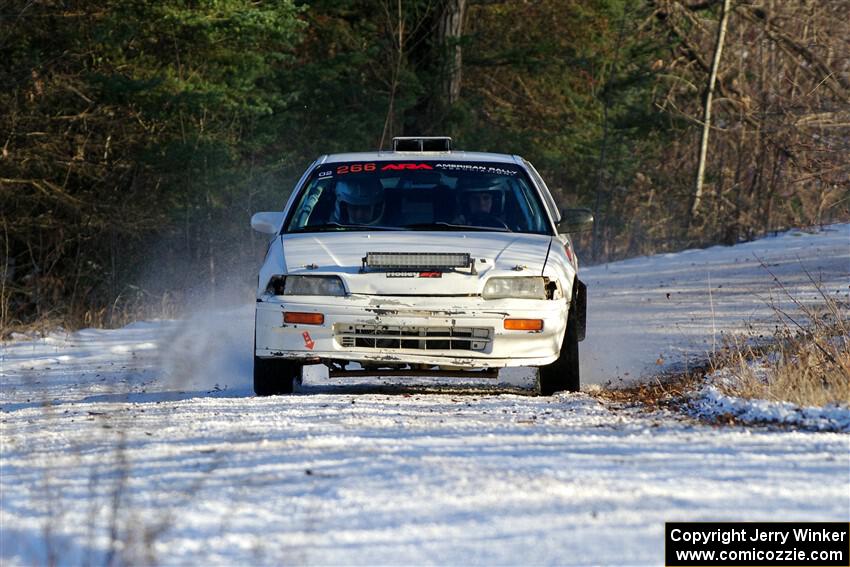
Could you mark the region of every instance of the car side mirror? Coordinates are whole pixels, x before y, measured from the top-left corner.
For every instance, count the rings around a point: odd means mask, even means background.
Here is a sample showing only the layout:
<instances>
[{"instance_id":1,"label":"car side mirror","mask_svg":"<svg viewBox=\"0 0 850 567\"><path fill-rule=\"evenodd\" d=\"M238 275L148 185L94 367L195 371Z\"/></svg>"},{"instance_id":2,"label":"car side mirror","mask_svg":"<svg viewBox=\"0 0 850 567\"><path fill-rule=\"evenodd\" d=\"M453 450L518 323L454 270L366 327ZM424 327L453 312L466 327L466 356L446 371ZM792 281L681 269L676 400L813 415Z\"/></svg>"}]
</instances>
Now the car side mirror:
<instances>
[{"instance_id":1,"label":"car side mirror","mask_svg":"<svg viewBox=\"0 0 850 567\"><path fill-rule=\"evenodd\" d=\"M561 215L561 220L558 224L558 229L560 233L568 233L584 231L590 229L594 219L592 211L586 208L572 208L570 209L563 209Z\"/></svg>"},{"instance_id":2,"label":"car side mirror","mask_svg":"<svg viewBox=\"0 0 850 567\"><path fill-rule=\"evenodd\" d=\"M283 212L260 212L254 214L251 219L251 227L258 232L268 234L276 234L279 230L283 221Z\"/></svg>"}]
</instances>

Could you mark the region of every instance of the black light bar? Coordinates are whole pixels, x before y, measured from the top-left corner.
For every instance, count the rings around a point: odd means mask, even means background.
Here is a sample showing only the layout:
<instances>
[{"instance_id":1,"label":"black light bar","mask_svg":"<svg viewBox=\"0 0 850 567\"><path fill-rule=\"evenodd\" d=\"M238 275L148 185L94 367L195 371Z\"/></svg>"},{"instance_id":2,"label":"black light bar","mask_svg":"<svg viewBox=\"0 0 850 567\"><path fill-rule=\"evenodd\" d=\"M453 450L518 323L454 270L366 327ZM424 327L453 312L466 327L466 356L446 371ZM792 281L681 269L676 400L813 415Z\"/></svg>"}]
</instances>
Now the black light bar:
<instances>
[{"instance_id":1,"label":"black light bar","mask_svg":"<svg viewBox=\"0 0 850 567\"><path fill-rule=\"evenodd\" d=\"M452 137L393 137L393 152L450 152L452 149Z\"/></svg>"},{"instance_id":2,"label":"black light bar","mask_svg":"<svg viewBox=\"0 0 850 567\"><path fill-rule=\"evenodd\" d=\"M436 252L432 253L390 252L369 252L363 260L364 268L411 270L415 271L428 270L438 270L469 267L473 264L469 253L446 253Z\"/></svg>"}]
</instances>

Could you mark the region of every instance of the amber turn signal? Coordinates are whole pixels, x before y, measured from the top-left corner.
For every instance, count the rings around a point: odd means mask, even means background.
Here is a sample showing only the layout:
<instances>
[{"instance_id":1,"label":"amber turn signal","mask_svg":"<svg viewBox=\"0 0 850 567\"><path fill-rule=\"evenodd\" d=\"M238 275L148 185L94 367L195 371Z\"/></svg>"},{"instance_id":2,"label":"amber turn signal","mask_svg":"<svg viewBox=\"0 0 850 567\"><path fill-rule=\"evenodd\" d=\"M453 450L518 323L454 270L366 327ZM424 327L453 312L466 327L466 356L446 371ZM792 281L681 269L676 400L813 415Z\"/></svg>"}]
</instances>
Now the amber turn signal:
<instances>
[{"instance_id":1,"label":"amber turn signal","mask_svg":"<svg viewBox=\"0 0 850 567\"><path fill-rule=\"evenodd\" d=\"M293 324L305 324L320 325L324 323L324 315L320 313L289 312L288 312L284 312L284 323Z\"/></svg>"},{"instance_id":2,"label":"amber turn signal","mask_svg":"<svg viewBox=\"0 0 850 567\"><path fill-rule=\"evenodd\" d=\"M539 319L506 319L504 322L504 328L507 330L539 331L543 329L543 320Z\"/></svg>"}]
</instances>

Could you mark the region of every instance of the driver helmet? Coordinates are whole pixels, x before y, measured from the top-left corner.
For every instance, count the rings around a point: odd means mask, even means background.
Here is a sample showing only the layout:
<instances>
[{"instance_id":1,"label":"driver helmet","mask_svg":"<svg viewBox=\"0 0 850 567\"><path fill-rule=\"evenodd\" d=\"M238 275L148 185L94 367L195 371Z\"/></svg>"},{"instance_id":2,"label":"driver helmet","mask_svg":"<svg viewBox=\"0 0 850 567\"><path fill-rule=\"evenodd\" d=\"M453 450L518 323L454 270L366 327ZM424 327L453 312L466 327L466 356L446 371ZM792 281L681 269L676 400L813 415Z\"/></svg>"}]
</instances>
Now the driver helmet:
<instances>
[{"instance_id":1,"label":"driver helmet","mask_svg":"<svg viewBox=\"0 0 850 567\"><path fill-rule=\"evenodd\" d=\"M336 186L336 201L335 216L337 220L359 224L376 224L381 218L384 211L384 188L378 179L370 178L350 178L337 181Z\"/></svg>"},{"instance_id":2,"label":"driver helmet","mask_svg":"<svg viewBox=\"0 0 850 567\"><path fill-rule=\"evenodd\" d=\"M486 196L490 197L490 207L489 214L496 214L500 211L503 198L504 188L501 180L488 177L475 176L461 179L458 185L462 207L468 209L472 198Z\"/></svg>"}]
</instances>

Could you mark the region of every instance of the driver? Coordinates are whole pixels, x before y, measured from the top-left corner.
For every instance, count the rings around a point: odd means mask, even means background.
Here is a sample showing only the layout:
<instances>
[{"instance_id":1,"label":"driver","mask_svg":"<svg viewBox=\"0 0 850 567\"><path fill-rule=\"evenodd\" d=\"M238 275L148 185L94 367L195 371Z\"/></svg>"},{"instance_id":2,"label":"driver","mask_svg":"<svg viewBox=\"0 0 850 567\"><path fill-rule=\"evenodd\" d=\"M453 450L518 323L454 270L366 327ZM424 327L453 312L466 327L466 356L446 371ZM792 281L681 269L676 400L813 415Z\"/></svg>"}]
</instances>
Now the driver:
<instances>
[{"instance_id":1,"label":"driver","mask_svg":"<svg viewBox=\"0 0 850 567\"><path fill-rule=\"evenodd\" d=\"M464 186L460 187L460 203L463 213L453 221L457 224L465 224L490 227L500 227L505 225L498 215L498 208L502 194L502 188L498 181L484 179L470 182Z\"/></svg>"},{"instance_id":2,"label":"driver","mask_svg":"<svg viewBox=\"0 0 850 567\"><path fill-rule=\"evenodd\" d=\"M491 192L487 191L470 191L465 195L466 201L466 206L470 216L472 217L480 215L491 215L493 208L493 196Z\"/></svg>"},{"instance_id":3,"label":"driver","mask_svg":"<svg viewBox=\"0 0 850 567\"><path fill-rule=\"evenodd\" d=\"M385 196L383 187L379 180L374 178L349 178L336 181L336 203L332 221L361 225L376 225L383 219Z\"/></svg>"}]
</instances>

